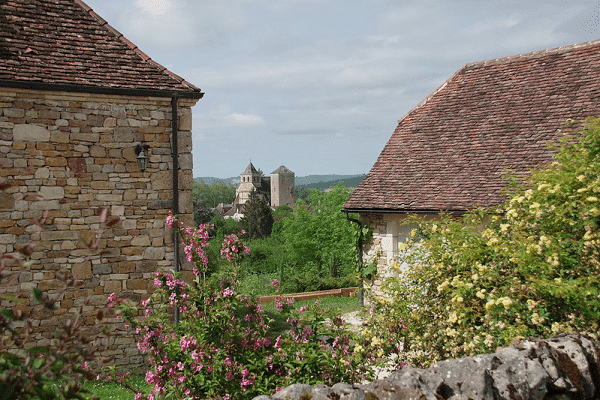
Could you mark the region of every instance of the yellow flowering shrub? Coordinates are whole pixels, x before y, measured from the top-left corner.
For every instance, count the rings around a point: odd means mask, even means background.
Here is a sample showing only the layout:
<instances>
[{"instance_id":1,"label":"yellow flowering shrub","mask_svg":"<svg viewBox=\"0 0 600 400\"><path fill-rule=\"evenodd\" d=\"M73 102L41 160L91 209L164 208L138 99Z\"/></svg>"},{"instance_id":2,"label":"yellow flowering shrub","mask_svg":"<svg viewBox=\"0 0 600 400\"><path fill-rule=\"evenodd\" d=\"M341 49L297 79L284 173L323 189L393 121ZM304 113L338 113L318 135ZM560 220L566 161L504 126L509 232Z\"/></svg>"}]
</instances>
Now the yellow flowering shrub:
<instances>
[{"instance_id":1,"label":"yellow flowering shrub","mask_svg":"<svg viewBox=\"0 0 600 400\"><path fill-rule=\"evenodd\" d=\"M507 189L508 200L499 207L489 210L473 210L460 220L443 215L439 221L420 224L419 232L402 245L400 262L411 266L386 283L390 300L377 314L387 325L392 321L402 321L405 327L403 349L411 363L425 366L442 359L495 351L497 347L507 346L514 338L527 336L546 337L565 331L580 331L597 339L600 316L600 203L600 120L593 118L577 136L567 136L555 150L554 162L544 168L532 172L527 180L520 182L514 179ZM377 324L373 321L371 330L377 333Z\"/></svg>"}]
</instances>

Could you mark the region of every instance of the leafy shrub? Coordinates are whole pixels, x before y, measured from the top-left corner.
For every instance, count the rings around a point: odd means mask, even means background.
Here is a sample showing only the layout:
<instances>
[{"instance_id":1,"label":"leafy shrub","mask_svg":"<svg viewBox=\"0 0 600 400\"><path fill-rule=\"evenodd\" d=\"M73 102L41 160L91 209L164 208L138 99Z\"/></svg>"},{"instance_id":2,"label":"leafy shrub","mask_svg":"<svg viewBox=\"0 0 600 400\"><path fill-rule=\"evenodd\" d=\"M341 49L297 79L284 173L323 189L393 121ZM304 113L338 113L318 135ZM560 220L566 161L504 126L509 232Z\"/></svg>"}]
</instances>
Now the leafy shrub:
<instances>
[{"instance_id":1,"label":"leafy shrub","mask_svg":"<svg viewBox=\"0 0 600 400\"><path fill-rule=\"evenodd\" d=\"M95 380L97 375L97 368L101 352L110 333L103 329L102 321L106 315L107 310L99 310L97 316L98 325L94 327L84 326L85 315L83 309L89 305L89 299L85 300L77 312L64 320L63 324L53 335L51 344L35 346L33 342L34 330L34 322L39 324L38 316L44 310L55 310L57 302L68 288L76 286L80 283L71 278L65 272L57 273L57 278L64 283L64 288L52 298L35 286L32 296L40 304L29 312L25 312L18 306L22 298L8 296L8 290L18 279L20 271L28 270L33 263L30 256L34 251L47 216L47 210L41 221L35 221L38 230L32 236L31 242L12 254L0 254L0 282L8 278L8 282L0 290L0 297L4 304L0 309L0 326L2 334L0 341L0 400L20 399L82 399L84 395L89 395L89 391L84 387L84 383ZM101 227L95 240L86 243L90 253L97 252L100 238L104 229L115 224L116 220L107 219L107 211L103 210L100 214ZM38 196L37 200L44 200Z\"/></svg>"},{"instance_id":2,"label":"leafy shrub","mask_svg":"<svg viewBox=\"0 0 600 400\"><path fill-rule=\"evenodd\" d=\"M220 280L205 279L205 271L209 263L204 249L208 239L207 227L202 225L197 230L185 227L173 217L168 217L167 224L178 229L189 260L194 263L195 280L191 285L168 273L157 273L154 283L157 289L148 300L142 302L142 317L137 317L137 310L111 294L112 305L119 304L124 316L135 329L139 349L147 354L151 368L146 374L146 381L153 386L149 398L171 395L179 398L206 399L244 399L273 392L290 383L333 383L341 380L352 382L369 375L368 371L357 363L359 359L353 354L350 335L345 332L342 320L338 317L329 318L316 304L294 311L291 301L277 300L276 309L288 315L288 326L286 332L275 332L269 325L262 308L253 297L238 294L239 264L249 251L236 235L227 235L223 242L221 252L231 264L227 275L223 274ZM180 323L173 323L173 308L179 309Z\"/></svg>"},{"instance_id":3,"label":"leafy shrub","mask_svg":"<svg viewBox=\"0 0 600 400\"><path fill-rule=\"evenodd\" d=\"M421 224L419 234L413 230L413 238L401 244L398 262L393 265L401 278L387 281L388 298L380 299L378 307L384 314L383 321L404 320L407 325L405 346L416 363L429 364L441 359L494 351L497 346L507 346L514 338L530 336L547 337L563 331L581 331L597 339L600 314L600 229L600 120L591 118L580 136L565 138L557 150L554 162L542 169L533 172L523 185L514 180L508 201L495 209L472 211L460 221L444 215L440 220ZM374 322L373 329L385 329L382 325Z\"/></svg>"},{"instance_id":4,"label":"leafy shrub","mask_svg":"<svg viewBox=\"0 0 600 400\"><path fill-rule=\"evenodd\" d=\"M271 296L276 294L276 289L271 284L274 280L278 279L278 273L273 273L253 274L243 273L243 269L240 275L239 290L240 295L247 295L251 297L264 296Z\"/></svg>"},{"instance_id":5,"label":"leafy shrub","mask_svg":"<svg viewBox=\"0 0 600 400\"><path fill-rule=\"evenodd\" d=\"M288 262L284 245L279 237L272 235L272 236L261 239L247 241L248 245L252 248L252 252L242 261L242 269L245 274L270 274L279 272L280 266Z\"/></svg>"},{"instance_id":6,"label":"leafy shrub","mask_svg":"<svg viewBox=\"0 0 600 400\"><path fill-rule=\"evenodd\" d=\"M284 280L282 283L282 293L300 293L312 291L326 290L353 287L357 286L358 282L357 278L353 276L340 277L322 276L318 275L320 271L316 268L299 272L290 271L286 272Z\"/></svg>"},{"instance_id":7,"label":"leafy shrub","mask_svg":"<svg viewBox=\"0 0 600 400\"><path fill-rule=\"evenodd\" d=\"M357 238L355 234L358 229L352 222L348 221L342 211L343 205L350 193L349 189L340 184L327 193L322 193L317 190L312 190L308 199L310 206L304 205L298 200L295 209L295 215L282 218L276 222L273 229L278 235L285 250L285 262L280 264L280 277L282 284L282 289L286 292L317 290L332 285L333 278L340 278L336 287L343 287L351 276L355 274L357 262L356 255Z\"/></svg>"}]
</instances>

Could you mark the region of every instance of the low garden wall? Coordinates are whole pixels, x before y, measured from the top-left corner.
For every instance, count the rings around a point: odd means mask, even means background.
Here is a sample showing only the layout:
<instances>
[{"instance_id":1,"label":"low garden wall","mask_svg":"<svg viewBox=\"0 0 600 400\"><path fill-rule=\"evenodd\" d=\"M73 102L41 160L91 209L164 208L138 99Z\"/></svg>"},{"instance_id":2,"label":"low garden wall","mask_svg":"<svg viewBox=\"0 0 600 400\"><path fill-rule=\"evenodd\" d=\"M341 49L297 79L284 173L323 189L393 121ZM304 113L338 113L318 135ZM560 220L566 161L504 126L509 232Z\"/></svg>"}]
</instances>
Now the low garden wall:
<instances>
[{"instance_id":1,"label":"low garden wall","mask_svg":"<svg viewBox=\"0 0 600 400\"><path fill-rule=\"evenodd\" d=\"M585 336L577 334L563 334L547 339L522 339L514 341L511 346L499 350L495 353L439 362L427 369L406 367L393 373L386 378L369 383L350 385L341 382L330 387L323 385L312 386L299 384L292 385L271 396L257 396L254 400L286 399L291 400L396 400L413 399L432 400L449 399L453 400L482 399L488 400L511 399L531 400L554 399L597 399L600 395L600 349L597 344Z\"/></svg>"}]
</instances>

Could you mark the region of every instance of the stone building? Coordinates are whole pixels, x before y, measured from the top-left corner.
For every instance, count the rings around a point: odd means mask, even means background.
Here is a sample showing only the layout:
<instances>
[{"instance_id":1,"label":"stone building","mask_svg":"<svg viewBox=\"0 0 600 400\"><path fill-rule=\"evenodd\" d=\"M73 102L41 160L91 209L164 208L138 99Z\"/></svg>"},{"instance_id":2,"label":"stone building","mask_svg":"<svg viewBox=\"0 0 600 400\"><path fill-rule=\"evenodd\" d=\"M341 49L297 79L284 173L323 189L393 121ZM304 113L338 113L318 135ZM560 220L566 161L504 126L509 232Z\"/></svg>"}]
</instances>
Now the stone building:
<instances>
[{"instance_id":1,"label":"stone building","mask_svg":"<svg viewBox=\"0 0 600 400\"><path fill-rule=\"evenodd\" d=\"M553 154L546 144L557 141L562 132L579 131L588 116L600 116L600 41L586 43L465 65L399 121L396 129L369 173L345 204L346 211L360 214L361 221L374 229L373 239L363 247L365 258L370 260L378 256L379 273L385 275L390 261L397 256L399 242L405 239L413 227L403 224L408 215L418 215L425 219L435 218L441 211L459 216L476 207L486 208L500 204L506 199L503 190L509 182L503 178L508 171L525 177L531 169L549 162Z\"/></svg>"},{"instance_id":2,"label":"stone building","mask_svg":"<svg viewBox=\"0 0 600 400\"><path fill-rule=\"evenodd\" d=\"M242 206L248 199L252 191L255 191L264 198L266 202L270 204L270 183L268 179L262 176L262 174L250 163L243 173L240 174L240 183L236 189L236 198L233 205Z\"/></svg>"},{"instance_id":3,"label":"stone building","mask_svg":"<svg viewBox=\"0 0 600 400\"><path fill-rule=\"evenodd\" d=\"M295 203L294 187L295 189L295 174L284 166L283 165L271 173L271 206L275 208L284 205L293 206Z\"/></svg>"},{"instance_id":4,"label":"stone building","mask_svg":"<svg viewBox=\"0 0 600 400\"><path fill-rule=\"evenodd\" d=\"M0 252L12 253L16 246L28 243L33 233L32 220L48 209L48 218L27 270L20 272L18 283L7 290L11 295L28 294L36 286L52 295L62 284L56 279L58 271L67 271L83 283L63 294L56 310L34 310L34 317L42 321L35 327L37 343L47 343L64 315L74 312L88 296L92 301L86 309L88 322L93 322L97 307L104 306L108 295L113 292L136 301L146 297L152 285L152 278L157 270L185 267L174 255L173 234L164 224L169 209L181 215L183 220L192 224L192 107L204 95L198 88L156 63L79 0L16 0L0 3L0 181L11 185L0 193ZM81 241L94 238L99 227L99 212L106 208L120 223L104 232L100 246L105 253L89 256ZM113 342L109 354L115 356L117 365L141 361L131 338L123 337ZM148 157L147 170L139 170L136 149L139 144ZM34 303L27 300L18 304L3 302L3 306L32 310ZM41 194L43 201L30 201L27 194Z\"/></svg>"},{"instance_id":5,"label":"stone building","mask_svg":"<svg viewBox=\"0 0 600 400\"><path fill-rule=\"evenodd\" d=\"M218 212L225 218L233 218L239 221L243 216L243 206L248 199L252 191L256 191L272 208L276 208L282 205L294 206L295 202L294 190L295 186L295 174L283 165L271 173L270 177L264 177L261 172L256 169L251 162L245 170L240 176L240 183L236 189L236 198L232 206L221 204L217 207Z\"/></svg>"}]
</instances>

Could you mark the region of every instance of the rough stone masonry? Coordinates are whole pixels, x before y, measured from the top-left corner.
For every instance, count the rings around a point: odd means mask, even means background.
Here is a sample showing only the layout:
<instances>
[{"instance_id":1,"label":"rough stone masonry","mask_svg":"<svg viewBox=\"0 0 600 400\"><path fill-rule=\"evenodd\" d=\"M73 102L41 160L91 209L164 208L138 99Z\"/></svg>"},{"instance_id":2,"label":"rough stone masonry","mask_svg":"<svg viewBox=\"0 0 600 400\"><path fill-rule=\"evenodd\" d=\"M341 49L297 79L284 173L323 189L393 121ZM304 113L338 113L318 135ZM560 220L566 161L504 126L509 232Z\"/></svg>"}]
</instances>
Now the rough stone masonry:
<instances>
[{"instance_id":1,"label":"rough stone masonry","mask_svg":"<svg viewBox=\"0 0 600 400\"><path fill-rule=\"evenodd\" d=\"M433 400L493 400L596 399L600 398L600 347L590 339L580 334L563 334L547 339L520 339L495 353L439 362L427 369L405 367L385 378L366 384L351 384L339 383L330 387L323 385L312 386L299 384L292 385L271 396L257 396L254 400Z\"/></svg>"},{"instance_id":2,"label":"rough stone masonry","mask_svg":"<svg viewBox=\"0 0 600 400\"><path fill-rule=\"evenodd\" d=\"M75 312L89 296L91 302L84 307L86 323L94 324L96 312L106 305L106 296L114 292L135 302L148 296L153 288L152 281L156 271L171 268L174 262L172 231L165 226L165 218L172 205L173 194L172 183L171 103L169 98L142 97L42 91L19 89L0 89L0 182L9 182L11 186L0 194L0 253L12 253L17 246L29 243L36 228L32 223L33 218L41 219L44 210L48 210L48 219L32 257L33 263L26 271L11 271L19 276L17 283L7 290L12 297L23 293L27 297L18 303L3 300L2 306L33 313L35 340L28 345L48 345L64 317ZM192 222L192 168L191 107L197 100L180 99L178 115L179 192L181 219L189 226ZM68 272L83 283L59 298L57 310L37 309L30 295L34 286L51 295L58 292L63 283L56 278L59 271ZM115 357L117 365L142 362L132 336L111 338L110 349L105 355ZM88 251L80 240L93 240L100 225L99 212L107 208L112 217L120 219L118 225L104 232L100 248L105 252L88 258ZM149 167L144 173L139 170L134 149L139 142L149 145ZM123 323L110 319L109 323L115 332L123 330ZM40 194L44 201L29 201L28 194Z\"/></svg>"}]
</instances>

